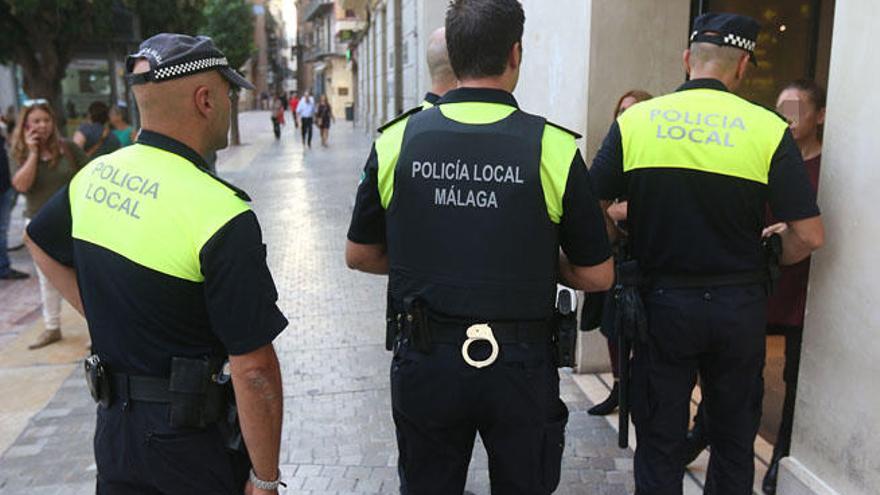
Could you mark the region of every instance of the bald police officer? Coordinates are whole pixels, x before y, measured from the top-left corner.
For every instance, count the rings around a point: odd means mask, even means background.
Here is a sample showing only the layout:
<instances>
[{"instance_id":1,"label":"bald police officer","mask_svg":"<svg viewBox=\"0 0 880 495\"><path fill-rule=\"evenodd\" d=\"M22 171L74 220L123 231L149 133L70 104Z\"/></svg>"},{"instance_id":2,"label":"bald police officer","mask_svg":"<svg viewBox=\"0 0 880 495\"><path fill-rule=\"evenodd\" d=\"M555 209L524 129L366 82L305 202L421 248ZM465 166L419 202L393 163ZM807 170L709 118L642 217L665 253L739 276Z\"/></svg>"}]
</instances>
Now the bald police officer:
<instances>
[{"instance_id":1,"label":"bald police officer","mask_svg":"<svg viewBox=\"0 0 880 495\"><path fill-rule=\"evenodd\" d=\"M488 453L492 493L550 494L558 484L568 411L559 396L553 314L559 273L568 285L585 290L604 290L612 283L613 269L603 219L591 189L590 177L576 145L576 135L520 110L511 93L516 86L522 58L523 9L517 0L455 0L447 8L446 33L449 57L460 87L445 94L434 107L397 119L376 141L366 165L348 236L346 259L350 267L370 273L389 274L390 303L398 316L391 370L392 406L398 441L402 494L462 494L476 433L480 434Z\"/></svg>"},{"instance_id":2,"label":"bald police officer","mask_svg":"<svg viewBox=\"0 0 880 495\"><path fill-rule=\"evenodd\" d=\"M426 93L422 106L425 110L435 105L440 98L448 91L456 88L458 82L449 60L445 32L445 26L434 31L429 38L428 43L426 57L427 63L432 85L431 90Z\"/></svg>"},{"instance_id":3,"label":"bald police officer","mask_svg":"<svg viewBox=\"0 0 880 495\"><path fill-rule=\"evenodd\" d=\"M636 494L654 495L681 494L690 397L699 370L703 400L710 423L711 452L705 494L751 494L754 474L753 445L761 414L767 297L767 270L760 242L766 203L776 217L788 223L782 234L784 264L796 263L823 244L823 230L813 190L787 123L777 115L730 93L741 85L754 54L759 27L752 18L730 14L706 14L696 19L683 62L691 79L674 93L631 106L612 126L591 168L600 197L608 204L613 198L628 196L631 249L641 271L648 322L647 334L635 345L633 361L632 413L637 435L635 462Z\"/></svg>"},{"instance_id":4,"label":"bald police officer","mask_svg":"<svg viewBox=\"0 0 880 495\"><path fill-rule=\"evenodd\" d=\"M143 42L139 51L128 58L127 67L143 125L136 144L91 162L40 213L27 228L28 244L38 265L69 302L87 318L95 355L85 361L90 390L98 403L95 442L98 494L163 493L276 494L283 400L279 365L271 342L288 324L276 306L277 294L267 264L259 226L243 192L209 173L204 157L226 146L232 91L253 86L234 71L209 38L163 33ZM239 435L231 402L230 373L241 426Z\"/></svg>"}]
</instances>

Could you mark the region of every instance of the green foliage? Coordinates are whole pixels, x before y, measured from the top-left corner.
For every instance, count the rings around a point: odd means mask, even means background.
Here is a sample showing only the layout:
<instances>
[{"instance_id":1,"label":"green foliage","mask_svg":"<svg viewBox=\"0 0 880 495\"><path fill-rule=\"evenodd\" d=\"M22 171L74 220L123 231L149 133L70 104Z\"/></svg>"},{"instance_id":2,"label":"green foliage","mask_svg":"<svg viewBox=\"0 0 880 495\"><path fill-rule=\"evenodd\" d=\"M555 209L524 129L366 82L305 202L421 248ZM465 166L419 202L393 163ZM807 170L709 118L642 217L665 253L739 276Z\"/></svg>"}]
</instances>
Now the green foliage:
<instances>
[{"instance_id":1,"label":"green foliage","mask_svg":"<svg viewBox=\"0 0 880 495\"><path fill-rule=\"evenodd\" d=\"M202 33L211 37L219 48L226 56L231 66L237 68L244 64L254 52L253 11L249 2L245 0L206 0L203 12L206 21Z\"/></svg>"},{"instance_id":2,"label":"green foliage","mask_svg":"<svg viewBox=\"0 0 880 495\"><path fill-rule=\"evenodd\" d=\"M204 13L206 0L129 0L128 2L139 15L141 20L141 29L144 40L160 32L173 32L194 35L198 34L205 22Z\"/></svg>"}]
</instances>

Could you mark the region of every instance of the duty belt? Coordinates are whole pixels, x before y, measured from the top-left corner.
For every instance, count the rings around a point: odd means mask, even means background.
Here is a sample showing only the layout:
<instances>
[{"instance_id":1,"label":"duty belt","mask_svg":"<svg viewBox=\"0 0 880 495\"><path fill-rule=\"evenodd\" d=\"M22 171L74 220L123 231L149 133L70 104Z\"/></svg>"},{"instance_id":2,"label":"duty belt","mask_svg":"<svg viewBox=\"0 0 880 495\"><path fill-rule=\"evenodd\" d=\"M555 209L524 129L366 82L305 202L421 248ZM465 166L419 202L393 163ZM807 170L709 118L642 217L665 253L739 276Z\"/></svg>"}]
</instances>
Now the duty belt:
<instances>
[{"instance_id":1,"label":"duty belt","mask_svg":"<svg viewBox=\"0 0 880 495\"><path fill-rule=\"evenodd\" d=\"M745 272L715 275L675 274L659 274L646 277L645 283L649 288L656 289L662 288L669 289L703 288L729 286L764 284L768 283L768 273L765 271L752 271L750 272Z\"/></svg>"},{"instance_id":2,"label":"duty belt","mask_svg":"<svg viewBox=\"0 0 880 495\"><path fill-rule=\"evenodd\" d=\"M550 325L548 321L507 322L475 321L454 321L429 317L429 322L430 343L455 344L462 344L467 338L466 331L469 327L479 324L485 324L490 327L494 335L495 340L500 344L527 343L541 343L550 342L551 338Z\"/></svg>"},{"instance_id":3,"label":"duty belt","mask_svg":"<svg viewBox=\"0 0 880 495\"><path fill-rule=\"evenodd\" d=\"M169 389L169 380L165 378L161 378L145 376L137 376L118 373L112 373L112 393L119 398L154 403L171 403L173 399L172 394Z\"/></svg>"}]
</instances>

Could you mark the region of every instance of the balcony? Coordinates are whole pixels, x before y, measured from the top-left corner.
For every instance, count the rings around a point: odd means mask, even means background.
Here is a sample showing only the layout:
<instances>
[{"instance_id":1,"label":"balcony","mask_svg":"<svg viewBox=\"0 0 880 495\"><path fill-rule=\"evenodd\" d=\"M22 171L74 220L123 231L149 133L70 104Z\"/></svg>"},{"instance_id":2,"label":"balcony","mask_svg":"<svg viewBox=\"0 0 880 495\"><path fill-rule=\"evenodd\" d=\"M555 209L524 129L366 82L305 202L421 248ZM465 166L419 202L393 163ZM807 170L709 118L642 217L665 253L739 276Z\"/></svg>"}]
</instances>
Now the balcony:
<instances>
[{"instance_id":1,"label":"balcony","mask_svg":"<svg viewBox=\"0 0 880 495\"><path fill-rule=\"evenodd\" d=\"M304 21L311 22L316 18L327 14L333 12L336 3L332 0L311 0L306 6L304 12Z\"/></svg>"}]
</instances>

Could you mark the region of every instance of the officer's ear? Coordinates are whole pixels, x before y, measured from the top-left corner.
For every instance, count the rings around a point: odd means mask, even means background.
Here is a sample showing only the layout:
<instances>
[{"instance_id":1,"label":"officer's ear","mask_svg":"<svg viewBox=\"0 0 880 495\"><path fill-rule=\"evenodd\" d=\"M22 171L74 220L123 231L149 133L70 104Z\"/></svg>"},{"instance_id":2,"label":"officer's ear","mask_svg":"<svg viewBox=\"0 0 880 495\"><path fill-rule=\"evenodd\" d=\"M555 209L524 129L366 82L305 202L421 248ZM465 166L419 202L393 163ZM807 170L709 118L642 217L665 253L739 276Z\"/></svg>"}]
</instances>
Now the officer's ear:
<instances>
[{"instance_id":1,"label":"officer's ear","mask_svg":"<svg viewBox=\"0 0 880 495\"><path fill-rule=\"evenodd\" d=\"M215 111L216 103L215 95L211 94L214 92L208 85L201 85L196 88L194 95L195 105L200 115L207 118L211 112Z\"/></svg>"},{"instance_id":2,"label":"officer's ear","mask_svg":"<svg viewBox=\"0 0 880 495\"><path fill-rule=\"evenodd\" d=\"M521 42L518 42L513 45L509 54L508 60L508 64L511 69L515 70L519 68L522 62L523 48Z\"/></svg>"},{"instance_id":3,"label":"officer's ear","mask_svg":"<svg viewBox=\"0 0 880 495\"><path fill-rule=\"evenodd\" d=\"M740 58L737 66L736 77L737 81L741 81L745 79L746 73L750 64L750 57L748 53L744 53Z\"/></svg>"},{"instance_id":4,"label":"officer's ear","mask_svg":"<svg viewBox=\"0 0 880 495\"><path fill-rule=\"evenodd\" d=\"M682 56L683 67L686 73L689 74L691 73L691 66L690 62L691 52L689 48L686 48L683 53Z\"/></svg>"}]
</instances>

